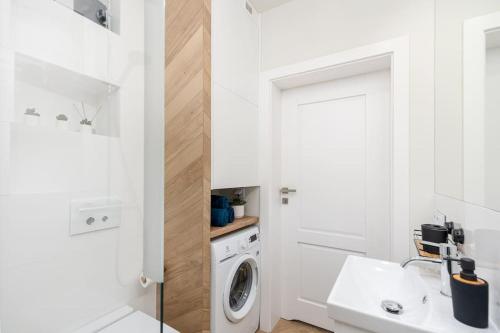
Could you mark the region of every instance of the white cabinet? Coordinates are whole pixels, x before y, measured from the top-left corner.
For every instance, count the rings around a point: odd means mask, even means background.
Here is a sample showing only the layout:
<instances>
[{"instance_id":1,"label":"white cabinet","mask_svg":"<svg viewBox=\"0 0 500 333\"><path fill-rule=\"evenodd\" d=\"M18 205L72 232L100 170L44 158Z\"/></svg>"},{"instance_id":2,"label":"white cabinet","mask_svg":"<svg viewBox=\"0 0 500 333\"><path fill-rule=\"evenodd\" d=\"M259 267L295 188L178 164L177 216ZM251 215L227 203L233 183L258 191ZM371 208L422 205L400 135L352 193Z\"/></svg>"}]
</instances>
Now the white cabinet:
<instances>
[{"instance_id":1,"label":"white cabinet","mask_svg":"<svg viewBox=\"0 0 500 333\"><path fill-rule=\"evenodd\" d=\"M215 84L213 91L213 104L217 106L216 112L213 113L212 130L212 189L258 186L258 108L251 103L238 97L238 96Z\"/></svg>"},{"instance_id":2,"label":"white cabinet","mask_svg":"<svg viewBox=\"0 0 500 333\"><path fill-rule=\"evenodd\" d=\"M212 0L212 189L257 186L259 181L258 162L259 111L258 107L259 89L259 68L260 52L259 31L260 27L258 13L254 10L250 14L245 0Z\"/></svg>"}]
</instances>

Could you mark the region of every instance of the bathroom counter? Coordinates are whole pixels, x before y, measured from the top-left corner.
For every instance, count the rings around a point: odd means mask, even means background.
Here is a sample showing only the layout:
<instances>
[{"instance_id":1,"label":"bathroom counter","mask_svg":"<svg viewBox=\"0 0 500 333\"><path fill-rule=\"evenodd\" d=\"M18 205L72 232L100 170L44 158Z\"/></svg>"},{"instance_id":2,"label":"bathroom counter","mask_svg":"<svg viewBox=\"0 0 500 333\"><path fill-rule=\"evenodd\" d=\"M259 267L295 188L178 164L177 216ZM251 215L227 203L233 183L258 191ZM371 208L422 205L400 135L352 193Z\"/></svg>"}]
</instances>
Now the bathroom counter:
<instances>
[{"instance_id":1,"label":"bathroom counter","mask_svg":"<svg viewBox=\"0 0 500 333\"><path fill-rule=\"evenodd\" d=\"M210 232L210 237L211 239L222 236L235 231L249 226L254 225L259 223L259 218L252 216L244 216L246 217L236 219L231 223L224 227L216 227L212 226Z\"/></svg>"}]
</instances>

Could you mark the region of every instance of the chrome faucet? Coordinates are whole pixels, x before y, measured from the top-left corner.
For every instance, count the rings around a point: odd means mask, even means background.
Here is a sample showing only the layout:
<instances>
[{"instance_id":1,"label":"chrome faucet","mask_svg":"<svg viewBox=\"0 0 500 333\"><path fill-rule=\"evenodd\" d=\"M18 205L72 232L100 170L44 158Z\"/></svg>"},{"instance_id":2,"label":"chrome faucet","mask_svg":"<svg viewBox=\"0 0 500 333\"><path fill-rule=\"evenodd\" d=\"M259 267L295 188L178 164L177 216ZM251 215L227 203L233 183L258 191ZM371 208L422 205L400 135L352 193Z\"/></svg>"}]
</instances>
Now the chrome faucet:
<instances>
[{"instance_id":1,"label":"chrome faucet","mask_svg":"<svg viewBox=\"0 0 500 333\"><path fill-rule=\"evenodd\" d=\"M423 262L436 263L441 265L440 273L441 279L441 294L445 296L451 297L450 275L458 272L458 268L457 261L459 261L459 254L456 246L451 244L443 243L439 244L425 241L421 241L422 245L438 246L440 249L440 258L438 259L430 258L419 256L405 260L400 264L403 269L407 267L407 265L413 262Z\"/></svg>"},{"instance_id":2,"label":"chrome faucet","mask_svg":"<svg viewBox=\"0 0 500 333\"><path fill-rule=\"evenodd\" d=\"M405 269L407 265L413 262L426 262L433 263L442 264L442 260L438 259L427 258L425 257L424 257L419 256L415 257L407 259L401 263L401 267Z\"/></svg>"}]
</instances>

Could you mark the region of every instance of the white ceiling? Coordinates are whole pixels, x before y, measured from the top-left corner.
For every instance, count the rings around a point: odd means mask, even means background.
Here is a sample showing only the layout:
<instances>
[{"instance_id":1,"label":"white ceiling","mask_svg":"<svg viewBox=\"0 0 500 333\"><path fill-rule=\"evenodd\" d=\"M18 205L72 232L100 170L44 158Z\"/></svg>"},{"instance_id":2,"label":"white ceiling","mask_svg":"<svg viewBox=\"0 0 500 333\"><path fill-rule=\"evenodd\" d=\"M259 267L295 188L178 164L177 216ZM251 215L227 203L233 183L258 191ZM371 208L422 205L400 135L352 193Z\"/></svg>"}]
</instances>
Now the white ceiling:
<instances>
[{"instance_id":1,"label":"white ceiling","mask_svg":"<svg viewBox=\"0 0 500 333\"><path fill-rule=\"evenodd\" d=\"M288 2L293 1L291 0L249 0L249 1L257 11L262 12L273 8L281 5Z\"/></svg>"}]
</instances>

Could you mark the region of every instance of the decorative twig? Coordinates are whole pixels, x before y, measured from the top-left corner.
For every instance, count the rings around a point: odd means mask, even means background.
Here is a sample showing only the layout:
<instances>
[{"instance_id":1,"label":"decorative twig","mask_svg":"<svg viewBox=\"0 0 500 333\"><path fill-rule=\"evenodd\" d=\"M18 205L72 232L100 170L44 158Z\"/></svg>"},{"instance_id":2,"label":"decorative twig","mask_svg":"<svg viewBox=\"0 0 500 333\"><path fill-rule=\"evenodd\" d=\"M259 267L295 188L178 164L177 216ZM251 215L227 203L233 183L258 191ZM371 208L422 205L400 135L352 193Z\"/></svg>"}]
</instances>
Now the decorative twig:
<instances>
[{"instance_id":1,"label":"decorative twig","mask_svg":"<svg viewBox=\"0 0 500 333\"><path fill-rule=\"evenodd\" d=\"M82 100L81 105L82 103L82 109L84 116L86 120L88 119L86 114L85 109L84 103Z\"/></svg>"},{"instance_id":2,"label":"decorative twig","mask_svg":"<svg viewBox=\"0 0 500 333\"><path fill-rule=\"evenodd\" d=\"M97 109L94 115L94 116L90 122L92 123L95 119L101 110L102 108L102 103Z\"/></svg>"},{"instance_id":3,"label":"decorative twig","mask_svg":"<svg viewBox=\"0 0 500 333\"><path fill-rule=\"evenodd\" d=\"M82 119L82 120L86 118L81 114L81 113L77 106L74 104L73 105L73 106L78 113L79 115Z\"/></svg>"}]
</instances>

